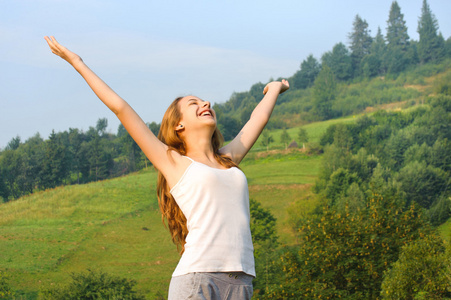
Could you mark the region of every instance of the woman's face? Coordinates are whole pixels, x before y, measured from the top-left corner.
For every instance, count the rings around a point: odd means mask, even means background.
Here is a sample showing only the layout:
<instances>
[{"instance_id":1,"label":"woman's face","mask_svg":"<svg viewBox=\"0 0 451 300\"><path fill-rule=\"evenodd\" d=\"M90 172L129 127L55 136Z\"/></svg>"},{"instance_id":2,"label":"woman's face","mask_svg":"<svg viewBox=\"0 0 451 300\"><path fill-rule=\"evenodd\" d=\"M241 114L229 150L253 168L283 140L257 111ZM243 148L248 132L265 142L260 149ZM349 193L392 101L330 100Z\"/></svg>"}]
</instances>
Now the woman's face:
<instances>
[{"instance_id":1,"label":"woman's face","mask_svg":"<svg viewBox=\"0 0 451 300\"><path fill-rule=\"evenodd\" d=\"M212 126L216 127L216 115L214 111L211 107L210 102L206 101L194 96L186 96L181 99L178 104L182 117L178 124L177 129L194 129L200 127L208 126ZM180 127L181 124L184 127Z\"/></svg>"}]
</instances>

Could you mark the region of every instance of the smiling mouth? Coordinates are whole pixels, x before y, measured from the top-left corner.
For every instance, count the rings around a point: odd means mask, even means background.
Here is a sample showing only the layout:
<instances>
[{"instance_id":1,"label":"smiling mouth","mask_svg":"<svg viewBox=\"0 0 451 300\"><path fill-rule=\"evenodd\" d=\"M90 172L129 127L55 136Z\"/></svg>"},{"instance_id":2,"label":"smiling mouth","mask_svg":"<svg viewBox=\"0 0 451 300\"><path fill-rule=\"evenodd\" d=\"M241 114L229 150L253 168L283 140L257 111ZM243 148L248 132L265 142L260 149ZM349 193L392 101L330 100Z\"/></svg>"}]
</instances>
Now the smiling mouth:
<instances>
[{"instance_id":1,"label":"smiling mouth","mask_svg":"<svg viewBox=\"0 0 451 300\"><path fill-rule=\"evenodd\" d=\"M206 111L202 113L201 112L200 116L212 116L212 114L208 111Z\"/></svg>"}]
</instances>

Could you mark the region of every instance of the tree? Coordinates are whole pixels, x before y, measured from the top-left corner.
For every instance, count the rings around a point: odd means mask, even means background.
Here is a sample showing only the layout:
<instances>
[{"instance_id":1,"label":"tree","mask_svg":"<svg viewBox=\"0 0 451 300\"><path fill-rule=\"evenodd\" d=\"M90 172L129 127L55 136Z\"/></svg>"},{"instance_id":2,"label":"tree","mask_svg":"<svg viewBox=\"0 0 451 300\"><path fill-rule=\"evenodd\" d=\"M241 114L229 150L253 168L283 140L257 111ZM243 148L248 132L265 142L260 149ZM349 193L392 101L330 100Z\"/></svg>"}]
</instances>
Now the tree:
<instances>
[{"instance_id":1,"label":"tree","mask_svg":"<svg viewBox=\"0 0 451 300\"><path fill-rule=\"evenodd\" d=\"M389 14L389 18L387 22L387 33L386 38L389 48L395 48L399 47L402 50L406 51L409 44L409 36L407 32L406 22L404 20L404 16L401 12L401 10L397 2L398 1L393 1L390 10Z\"/></svg>"},{"instance_id":2,"label":"tree","mask_svg":"<svg viewBox=\"0 0 451 300\"><path fill-rule=\"evenodd\" d=\"M239 121L234 118L227 116L221 116L218 120L218 126L223 136L225 141L228 141L233 139L239 132L241 128L241 125Z\"/></svg>"},{"instance_id":3,"label":"tree","mask_svg":"<svg viewBox=\"0 0 451 300\"><path fill-rule=\"evenodd\" d=\"M384 275L381 294L384 299L447 299L451 298L451 280L450 276L451 272L451 249L446 249L441 238L436 234L430 234L403 247L399 258L388 271Z\"/></svg>"},{"instance_id":4,"label":"tree","mask_svg":"<svg viewBox=\"0 0 451 300\"><path fill-rule=\"evenodd\" d=\"M325 120L332 118L334 115L332 108L332 103L335 99L337 91L336 90L336 84L334 75L330 67L326 63L315 81L313 88L313 99L314 109L315 113L320 119Z\"/></svg>"},{"instance_id":5,"label":"tree","mask_svg":"<svg viewBox=\"0 0 451 300\"><path fill-rule=\"evenodd\" d=\"M267 290L270 284L277 280L278 274L279 273L274 263L277 258L277 249L279 245L278 238L276 231L276 219L269 210L262 207L260 203L250 198L250 209L251 221L250 226L254 247L257 277L253 280L253 285L256 292L261 295Z\"/></svg>"},{"instance_id":6,"label":"tree","mask_svg":"<svg viewBox=\"0 0 451 300\"><path fill-rule=\"evenodd\" d=\"M293 77L293 87L299 89L304 89L308 87L312 86L321 69L321 66L317 60L311 53L300 65L300 70L295 73Z\"/></svg>"},{"instance_id":7,"label":"tree","mask_svg":"<svg viewBox=\"0 0 451 300\"><path fill-rule=\"evenodd\" d=\"M285 145L285 149L287 149L288 145L291 141L291 138L286 129L284 128L280 137L280 142Z\"/></svg>"},{"instance_id":8,"label":"tree","mask_svg":"<svg viewBox=\"0 0 451 300\"><path fill-rule=\"evenodd\" d=\"M15 136L17 137L12 138L8 143L5 149L6 150L15 150L19 147L21 143L21 139L20 136Z\"/></svg>"},{"instance_id":9,"label":"tree","mask_svg":"<svg viewBox=\"0 0 451 300\"><path fill-rule=\"evenodd\" d=\"M307 141L309 140L307 131L304 128L300 127L298 133L298 139L300 143L302 143L304 150L305 148L305 143L309 142Z\"/></svg>"},{"instance_id":10,"label":"tree","mask_svg":"<svg viewBox=\"0 0 451 300\"><path fill-rule=\"evenodd\" d=\"M346 46L342 43L337 43L333 48L332 52L326 52L322 57L323 71L326 64L330 69L336 79L345 81L351 78L353 74L352 59L350 54Z\"/></svg>"},{"instance_id":11,"label":"tree","mask_svg":"<svg viewBox=\"0 0 451 300\"><path fill-rule=\"evenodd\" d=\"M387 43L387 51L386 56L384 60L388 72L392 73L396 73L404 70L409 63L409 58L407 54L409 45L409 37L407 32L407 28L405 24L404 17L398 4L395 0L393 2L390 9L389 18L387 22L387 33L386 37Z\"/></svg>"},{"instance_id":12,"label":"tree","mask_svg":"<svg viewBox=\"0 0 451 300\"><path fill-rule=\"evenodd\" d=\"M152 123L148 123L147 125L152 132L155 136L159 136L158 135L160 128L160 124L158 124L155 122L150 122Z\"/></svg>"},{"instance_id":13,"label":"tree","mask_svg":"<svg viewBox=\"0 0 451 300\"><path fill-rule=\"evenodd\" d=\"M262 146L266 147L267 151L269 151L269 146L274 140L268 129L264 129L261 135L261 142Z\"/></svg>"},{"instance_id":14,"label":"tree","mask_svg":"<svg viewBox=\"0 0 451 300\"><path fill-rule=\"evenodd\" d=\"M438 24L437 20L431 11L429 6L426 0L423 0L422 11L421 17L419 18L417 30L419 34L418 53L421 63L434 62L441 60L445 55L445 42L443 37L438 32Z\"/></svg>"},{"instance_id":15,"label":"tree","mask_svg":"<svg viewBox=\"0 0 451 300\"><path fill-rule=\"evenodd\" d=\"M362 71L364 76L368 78L371 77L384 74L385 70L383 66L383 60L386 54L386 47L385 40L381 32L380 26L378 29L376 36L373 41L371 45L370 54L363 57L361 64Z\"/></svg>"},{"instance_id":16,"label":"tree","mask_svg":"<svg viewBox=\"0 0 451 300\"><path fill-rule=\"evenodd\" d=\"M107 127L108 127L108 122L107 118L99 118L96 124L96 129L99 134L100 135L104 135Z\"/></svg>"},{"instance_id":17,"label":"tree","mask_svg":"<svg viewBox=\"0 0 451 300\"><path fill-rule=\"evenodd\" d=\"M440 197L443 192L447 192L448 187L447 183L448 181L448 177L446 173L440 169L427 165L423 162L414 161L402 168L396 178L398 182L400 182L402 189L406 195L407 203L415 202L424 208L428 208Z\"/></svg>"},{"instance_id":18,"label":"tree","mask_svg":"<svg viewBox=\"0 0 451 300\"><path fill-rule=\"evenodd\" d=\"M351 57L353 62L354 74L360 74L362 70L361 63L364 57L370 54L371 47L372 41L368 28L368 23L357 14L353 23L353 31L349 34L349 38L351 42L350 48L351 50Z\"/></svg>"},{"instance_id":19,"label":"tree","mask_svg":"<svg viewBox=\"0 0 451 300\"><path fill-rule=\"evenodd\" d=\"M83 134L77 129L69 128L69 148L68 150L70 154L71 158L71 171L76 174L77 184L80 184L80 179L81 167L83 159L84 159L82 149L82 143L84 139Z\"/></svg>"},{"instance_id":20,"label":"tree","mask_svg":"<svg viewBox=\"0 0 451 300\"><path fill-rule=\"evenodd\" d=\"M44 145L44 156L41 170L40 171L40 179L39 186L44 189L53 188L62 184L69 174L69 167L66 152L66 147L62 144L60 139L54 131L53 129L49 138Z\"/></svg>"},{"instance_id":21,"label":"tree","mask_svg":"<svg viewBox=\"0 0 451 300\"><path fill-rule=\"evenodd\" d=\"M382 275L387 271L391 264L398 260L401 248L406 244L428 234L429 229L425 226L426 222L420 211L413 206L405 207L404 203L395 197L384 197L373 195L367 201L363 209L358 209L354 212L345 209L343 213L338 212L334 206L322 206L315 213L301 222L301 226L297 232L300 242L298 246L285 249L279 260L280 268L283 272L282 282L272 285L267 294L267 299L378 299L380 295L380 290L383 279Z\"/></svg>"}]
</instances>

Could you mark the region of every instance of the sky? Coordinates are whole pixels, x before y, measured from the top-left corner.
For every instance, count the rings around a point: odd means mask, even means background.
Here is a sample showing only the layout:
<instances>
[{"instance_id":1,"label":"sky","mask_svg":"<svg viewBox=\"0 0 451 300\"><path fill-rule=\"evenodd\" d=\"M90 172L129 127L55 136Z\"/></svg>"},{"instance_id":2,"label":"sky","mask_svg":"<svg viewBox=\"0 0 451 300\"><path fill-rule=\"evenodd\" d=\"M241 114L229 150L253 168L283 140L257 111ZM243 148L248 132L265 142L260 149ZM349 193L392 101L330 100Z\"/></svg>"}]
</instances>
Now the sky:
<instances>
[{"instance_id":1,"label":"sky","mask_svg":"<svg viewBox=\"0 0 451 300\"><path fill-rule=\"evenodd\" d=\"M108 132L116 133L120 121L97 98L77 72L67 63L51 53L43 37L52 34L60 43L81 56L86 64L134 108L145 122L160 122L167 107L177 96L194 95L214 103L225 103L234 92L246 91L257 82L266 83L275 78L292 76L300 67L300 63L311 54L318 59L340 41L349 47L349 34L356 14L368 22L373 37L379 26L385 36L388 16L392 0L295 0L277 1L259 0L185 1L121 0L0 0L0 150L4 148L12 138L19 136L23 142L38 133L46 140L53 131L60 132L75 128L86 131L101 118L108 118ZM418 40L417 26L423 0L398 0L411 39ZM427 0L438 21L439 30L447 40L451 35L451 0Z\"/></svg>"}]
</instances>

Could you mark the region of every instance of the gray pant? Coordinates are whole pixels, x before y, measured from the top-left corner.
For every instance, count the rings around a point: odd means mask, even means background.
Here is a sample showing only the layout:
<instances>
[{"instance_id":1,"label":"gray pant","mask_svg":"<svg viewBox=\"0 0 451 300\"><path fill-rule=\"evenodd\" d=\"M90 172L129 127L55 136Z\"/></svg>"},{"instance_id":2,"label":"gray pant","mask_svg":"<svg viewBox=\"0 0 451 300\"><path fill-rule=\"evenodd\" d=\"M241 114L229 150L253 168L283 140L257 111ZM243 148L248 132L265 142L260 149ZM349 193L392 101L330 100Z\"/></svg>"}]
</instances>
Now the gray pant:
<instances>
[{"instance_id":1,"label":"gray pant","mask_svg":"<svg viewBox=\"0 0 451 300\"><path fill-rule=\"evenodd\" d=\"M250 300L253 293L252 281L253 277L242 272L210 273L204 272L206 273L190 273L185 275L172 277L169 288L169 300L197 299L208 300Z\"/></svg>"}]
</instances>

